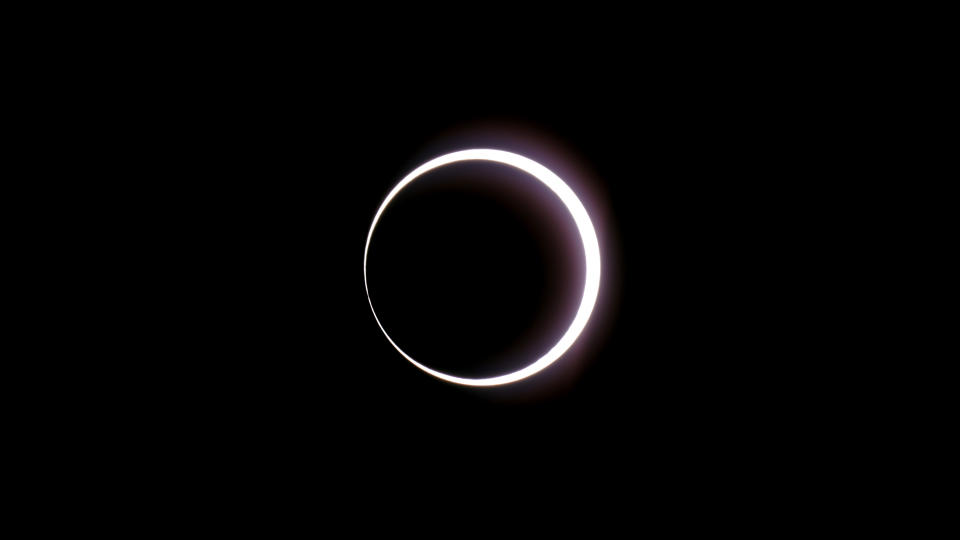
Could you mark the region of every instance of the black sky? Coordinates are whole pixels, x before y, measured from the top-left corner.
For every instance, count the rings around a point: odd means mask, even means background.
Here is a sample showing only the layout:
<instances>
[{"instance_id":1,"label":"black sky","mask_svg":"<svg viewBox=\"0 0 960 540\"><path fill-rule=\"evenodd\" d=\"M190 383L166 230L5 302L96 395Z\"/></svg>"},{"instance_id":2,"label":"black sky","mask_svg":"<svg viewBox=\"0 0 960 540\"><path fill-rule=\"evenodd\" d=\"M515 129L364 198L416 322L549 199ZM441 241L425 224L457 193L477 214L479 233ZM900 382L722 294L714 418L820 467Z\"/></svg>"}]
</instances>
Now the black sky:
<instances>
[{"instance_id":1,"label":"black sky","mask_svg":"<svg viewBox=\"0 0 960 540\"><path fill-rule=\"evenodd\" d=\"M819 226L804 210L807 202L830 190L831 176L818 167L821 98L794 75L787 52L737 45L715 50L710 39L676 42L665 32L631 39L628 33L580 55L571 46L501 63L504 50L477 51L476 61L436 68L435 58L414 53L348 59L328 43L295 36L270 48L271 53L193 59L189 73L175 68L170 76L154 76L127 122L151 128L149 141L128 141L125 155L145 194L142 211L157 218L131 243L158 247L141 263L151 271L146 302L156 308L141 343L143 376L128 384L131 395L152 395L149 418L214 448L253 447L364 467L405 456L466 466L515 462L551 449L555 468L577 462L629 471L648 466L673 470L710 460L742 459L746 448L785 441L820 404L804 393L810 382L830 378L831 362L804 338L817 327L801 297L814 291L819 268L803 256L802 234ZM362 257L369 224L385 194L406 173L477 127L493 125L539 134L589 171L603 215L610 270L597 318L575 351L576 370L560 370L505 389L470 390L436 380L409 365L386 341L372 317L364 291ZM421 346L447 350L468 333L422 308L426 331L414 311L403 323L420 332ZM531 238L510 237L506 225L498 232L523 259L526 283L538 283L546 255L530 256ZM466 313L477 321L496 319L497 290L471 288L472 302L490 301L482 310ZM428 340L432 324L442 332L439 345ZM472 250L460 251L460 262L470 269ZM518 327L502 319L502 338ZM476 368L484 347L470 349ZM465 209L481 215L497 205ZM525 308L548 288L527 296ZM442 284L455 292L457 279Z\"/></svg>"}]
</instances>

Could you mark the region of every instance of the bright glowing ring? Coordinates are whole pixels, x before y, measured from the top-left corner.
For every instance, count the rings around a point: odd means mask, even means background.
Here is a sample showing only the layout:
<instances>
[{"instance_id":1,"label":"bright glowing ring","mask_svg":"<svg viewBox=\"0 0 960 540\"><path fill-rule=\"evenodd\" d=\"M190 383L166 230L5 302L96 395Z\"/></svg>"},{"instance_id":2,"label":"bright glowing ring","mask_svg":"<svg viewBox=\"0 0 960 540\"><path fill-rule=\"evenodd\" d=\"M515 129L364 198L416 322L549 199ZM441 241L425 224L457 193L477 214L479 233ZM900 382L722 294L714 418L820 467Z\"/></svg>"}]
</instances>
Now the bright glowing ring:
<instances>
[{"instance_id":1,"label":"bright glowing ring","mask_svg":"<svg viewBox=\"0 0 960 540\"><path fill-rule=\"evenodd\" d=\"M541 164L520 155L500 150L486 149L470 149L450 153L428 161L408 174L391 190L377 211L368 233L364 254L364 279L369 304L379 327L393 347L410 362L425 372L448 382L472 386L494 386L515 382L540 372L561 357L577 339L590 317L598 295L600 281L601 263L598 239L594 227L584 206L571 189L562 179ZM367 282L367 256L373 233L381 216L389 204L400 191L418 177L434 169L453 163L472 160L485 160L512 166L525 172L538 179L557 195L571 214L577 227L583 244L586 266L584 290L579 308L571 324L565 333L549 351L533 363L515 372L488 378L461 378L437 371L419 363L403 351L390 337L379 320L373 307Z\"/></svg>"}]
</instances>

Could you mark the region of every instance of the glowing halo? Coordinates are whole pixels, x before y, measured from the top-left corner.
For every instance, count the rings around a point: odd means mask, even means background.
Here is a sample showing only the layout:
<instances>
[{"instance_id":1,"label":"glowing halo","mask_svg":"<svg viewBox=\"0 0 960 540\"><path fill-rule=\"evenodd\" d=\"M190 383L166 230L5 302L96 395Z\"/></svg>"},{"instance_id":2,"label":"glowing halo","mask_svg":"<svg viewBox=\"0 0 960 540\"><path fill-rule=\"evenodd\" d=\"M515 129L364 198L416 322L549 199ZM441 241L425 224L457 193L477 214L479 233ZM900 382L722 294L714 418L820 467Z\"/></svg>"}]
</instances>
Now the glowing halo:
<instances>
[{"instance_id":1,"label":"glowing halo","mask_svg":"<svg viewBox=\"0 0 960 540\"><path fill-rule=\"evenodd\" d=\"M391 190L378 209L369 230L364 251L364 279L367 297L376 322L387 339L400 354L421 370L440 379L453 383L472 386L496 386L518 381L542 371L561 357L577 339L591 315L599 292L601 261L597 235L586 209L569 186L554 173L542 165L528 158L510 152L490 149L470 149L450 153L431 160L414 169ZM465 378L453 376L422 365L407 354L393 341L380 322L372 303L367 282L367 256L373 233L381 216L389 204L401 190L417 178L434 169L457 162L474 160L491 161L515 167L538 179L557 195L571 214L577 227L583 244L586 266L584 290L581 302L575 317L566 332L552 348L536 361L519 370L503 375L486 378Z\"/></svg>"}]
</instances>

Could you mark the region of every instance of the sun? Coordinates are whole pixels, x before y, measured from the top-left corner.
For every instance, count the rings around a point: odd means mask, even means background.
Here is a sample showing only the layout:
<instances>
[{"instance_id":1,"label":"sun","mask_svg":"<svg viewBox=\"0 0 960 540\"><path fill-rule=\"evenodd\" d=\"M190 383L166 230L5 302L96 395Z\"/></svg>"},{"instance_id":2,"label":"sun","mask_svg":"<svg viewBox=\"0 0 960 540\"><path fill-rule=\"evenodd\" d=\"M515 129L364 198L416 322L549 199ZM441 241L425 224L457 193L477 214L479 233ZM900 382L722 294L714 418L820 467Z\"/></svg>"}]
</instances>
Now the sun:
<instances>
[{"instance_id":1,"label":"sun","mask_svg":"<svg viewBox=\"0 0 960 540\"><path fill-rule=\"evenodd\" d=\"M595 306L599 291L601 272L601 259L598 239L592 222L583 204L569 186L557 175L541 164L523 156L506 151L490 149L469 149L446 154L422 164L407 175L391 190L378 209L369 230L364 251L364 280L368 302L378 325L387 339L396 350L411 363L428 374L448 382L470 386L485 387L509 384L529 377L545 369L558 360L575 342L585 327ZM388 334L378 318L370 296L367 280L367 257L372 237L381 216L390 203L402 189L427 172L452 163L477 160L494 162L514 167L534 177L548 187L565 205L576 225L582 242L585 261L585 278L582 298L577 312L563 336L542 356L521 369L507 374L486 378L461 378L432 369L418 362L403 351Z\"/></svg>"}]
</instances>

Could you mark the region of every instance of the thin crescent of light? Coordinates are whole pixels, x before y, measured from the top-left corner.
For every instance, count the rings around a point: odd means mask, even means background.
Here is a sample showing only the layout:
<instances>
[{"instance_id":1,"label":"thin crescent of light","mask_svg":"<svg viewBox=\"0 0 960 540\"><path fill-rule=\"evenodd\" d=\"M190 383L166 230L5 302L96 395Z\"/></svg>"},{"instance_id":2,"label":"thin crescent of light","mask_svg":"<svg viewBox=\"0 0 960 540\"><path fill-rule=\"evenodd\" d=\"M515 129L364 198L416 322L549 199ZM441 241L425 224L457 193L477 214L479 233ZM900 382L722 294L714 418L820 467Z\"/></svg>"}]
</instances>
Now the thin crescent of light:
<instances>
[{"instance_id":1,"label":"thin crescent of light","mask_svg":"<svg viewBox=\"0 0 960 540\"><path fill-rule=\"evenodd\" d=\"M542 371L562 356L576 340L586 325L595 305L599 290L601 267L599 244L595 230L586 209L569 186L557 175L542 165L526 157L506 151L490 149L470 149L450 153L431 160L414 169L391 190L377 211L368 233L364 254L364 278L367 297L376 322L387 339L400 354L421 370L440 379L453 383L479 387L502 385L518 381ZM503 375L486 378L465 378L453 376L430 368L416 361L402 350L392 339L383 327L373 307L367 282L367 256L373 233L381 216L389 204L401 190L417 178L434 169L453 163L473 160L491 161L515 167L538 179L557 195L571 214L577 227L583 244L586 266L584 289L580 306L569 328L554 346L536 361L519 370Z\"/></svg>"}]
</instances>

